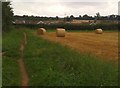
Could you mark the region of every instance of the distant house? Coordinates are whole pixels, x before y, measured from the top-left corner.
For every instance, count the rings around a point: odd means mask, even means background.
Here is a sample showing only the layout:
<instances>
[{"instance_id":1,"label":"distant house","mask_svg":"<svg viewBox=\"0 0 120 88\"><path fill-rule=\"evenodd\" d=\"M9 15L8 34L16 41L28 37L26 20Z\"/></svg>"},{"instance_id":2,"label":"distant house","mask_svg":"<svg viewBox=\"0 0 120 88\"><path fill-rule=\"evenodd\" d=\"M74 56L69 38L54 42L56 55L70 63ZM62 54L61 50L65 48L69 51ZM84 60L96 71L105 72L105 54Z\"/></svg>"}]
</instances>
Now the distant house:
<instances>
[{"instance_id":1,"label":"distant house","mask_svg":"<svg viewBox=\"0 0 120 88\"><path fill-rule=\"evenodd\" d=\"M16 20L12 22L14 23L12 24L25 24L25 20Z\"/></svg>"},{"instance_id":2,"label":"distant house","mask_svg":"<svg viewBox=\"0 0 120 88\"><path fill-rule=\"evenodd\" d=\"M38 24L44 24L44 22L43 21L39 21L39 22L36 23Z\"/></svg>"},{"instance_id":3,"label":"distant house","mask_svg":"<svg viewBox=\"0 0 120 88\"><path fill-rule=\"evenodd\" d=\"M38 24L43 23L45 22L39 21L27 20L17 20L13 21L13 24Z\"/></svg>"}]
</instances>

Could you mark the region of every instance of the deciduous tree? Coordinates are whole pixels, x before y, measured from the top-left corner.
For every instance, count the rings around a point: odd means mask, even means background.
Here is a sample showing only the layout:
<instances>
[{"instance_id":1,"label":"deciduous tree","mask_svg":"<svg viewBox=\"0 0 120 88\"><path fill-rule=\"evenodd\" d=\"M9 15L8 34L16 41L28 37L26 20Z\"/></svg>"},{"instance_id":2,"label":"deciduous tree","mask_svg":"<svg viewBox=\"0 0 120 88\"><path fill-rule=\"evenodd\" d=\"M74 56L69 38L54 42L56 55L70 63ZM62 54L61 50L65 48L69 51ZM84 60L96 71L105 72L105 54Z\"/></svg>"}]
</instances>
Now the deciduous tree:
<instances>
[{"instance_id":1,"label":"deciduous tree","mask_svg":"<svg viewBox=\"0 0 120 88\"><path fill-rule=\"evenodd\" d=\"M13 19L13 11L11 7L9 6L11 5L10 2L2 2L2 29L3 31L7 31L10 30L10 27L12 23Z\"/></svg>"}]
</instances>

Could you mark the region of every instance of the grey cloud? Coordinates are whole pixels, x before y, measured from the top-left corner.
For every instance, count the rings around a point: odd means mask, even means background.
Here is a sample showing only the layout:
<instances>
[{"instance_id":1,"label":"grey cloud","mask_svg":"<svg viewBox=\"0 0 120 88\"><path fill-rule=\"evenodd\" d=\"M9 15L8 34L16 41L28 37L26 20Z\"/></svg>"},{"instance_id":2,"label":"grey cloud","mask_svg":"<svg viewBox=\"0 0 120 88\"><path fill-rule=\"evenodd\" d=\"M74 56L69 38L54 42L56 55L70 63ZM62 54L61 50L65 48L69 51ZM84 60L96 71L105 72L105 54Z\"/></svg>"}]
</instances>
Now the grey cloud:
<instances>
[{"instance_id":1,"label":"grey cloud","mask_svg":"<svg viewBox=\"0 0 120 88\"><path fill-rule=\"evenodd\" d=\"M111 0L43 0L45 1L41 0L12 0L10 1L19 2L106 2L110 1L114 2L118 2L120 0L113 0L115 1Z\"/></svg>"},{"instance_id":2,"label":"grey cloud","mask_svg":"<svg viewBox=\"0 0 120 88\"><path fill-rule=\"evenodd\" d=\"M32 15L47 16L57 16L55 15L61 16L65 16L65 14L70 15L72 14L73 15L77 16L81 14L82 15L86 14L91 15L93 15L94 16L96 12L100 12L103 15L105 15L117 13L117 5L116 3L100 2L46 2L48 3L42 2L12 2L12 6L14 9L14 13L20 15L26 14L27 15Z\"/></svg>"}]
</instances>

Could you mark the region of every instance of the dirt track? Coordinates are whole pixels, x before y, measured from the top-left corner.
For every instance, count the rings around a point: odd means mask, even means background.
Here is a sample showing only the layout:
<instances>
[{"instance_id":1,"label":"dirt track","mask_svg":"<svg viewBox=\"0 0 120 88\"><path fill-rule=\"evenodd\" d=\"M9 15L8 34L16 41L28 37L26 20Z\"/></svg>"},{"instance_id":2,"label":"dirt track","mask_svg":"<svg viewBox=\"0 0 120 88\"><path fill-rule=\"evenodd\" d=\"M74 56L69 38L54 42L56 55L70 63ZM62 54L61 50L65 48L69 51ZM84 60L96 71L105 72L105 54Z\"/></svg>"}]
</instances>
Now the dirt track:
<instances>
[{"instance_id":1,"label":"dirt track","mask_svg":"<svg viewBox=\"0 0 120 88\"><path fill-rule=\"evenodd\" d=\"M80 52L90 53L97 56L111 60L118 60L118 33L116 32L117 33L113 32L108 32L110 33L106 32L105 34L105 32L102 34L96 34L91 32L91 33L84 32L78 33L70 33L70 32L66 34L66 37L56 37L56 36L55 32L50 32L52 33L47 33L46 35L42 36L42 37L51 41L58 42L62 44L62 45L66 45Z\"/></svg>"},{"instance_id":2,"label":"dirt track","mask_svg":"<svg viewBox=\"0 0 120 88\"><path fill-rule=\"evenodd\" d=\"M22 43L21 43L20 47L19 51L20 49L20 59L18 59L19 69L20 67L21 80L21 87L24 88L28 88L28 84L29 80L28 74L26 68L24 61L24 50L25 46L27 43L26 33L24 33L24 39L22 39Z\"/></svg>"}]
</instances>

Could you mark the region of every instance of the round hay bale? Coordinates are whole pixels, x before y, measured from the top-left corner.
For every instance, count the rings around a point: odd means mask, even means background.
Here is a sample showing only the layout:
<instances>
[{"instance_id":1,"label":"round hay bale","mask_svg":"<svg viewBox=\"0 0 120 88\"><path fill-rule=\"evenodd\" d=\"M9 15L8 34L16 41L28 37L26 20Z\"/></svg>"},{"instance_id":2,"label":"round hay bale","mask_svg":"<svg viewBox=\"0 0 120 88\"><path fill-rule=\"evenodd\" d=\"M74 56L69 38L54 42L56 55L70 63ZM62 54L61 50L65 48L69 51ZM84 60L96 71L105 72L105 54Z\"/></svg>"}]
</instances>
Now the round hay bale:
<instances>
[{"instance_id":1,"label":"round hay bale","mask_svg":"<svg viewBox=\"0 0 120 88\"><path fill-rule=\"evenodd\" d=\"M65 37L65 29L61 28L57 28L56 31L56 36L59 37Z\"/></svg>"},{"instance_id":2,"label":"round hay bale","mask_svg":"<svg viewBox=\"0 0 120 88\"><path fill-rule=\"evenodd\" d=\"M102 34L103 32L103 30L101 29L96 29L95 32L97 34Z\"/></svg>"},{"instance_id":3,"label":"round hay bale","mask_svg":"<svg viewBox=\"0 0 120 88\"><path fill-rule=\"evenodd\" d=\"M39 28L37 32L38 35L44 35L46 32L47 31L43 28Z\"/></svg>"}]
</instances>

